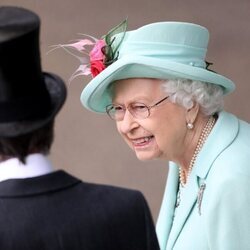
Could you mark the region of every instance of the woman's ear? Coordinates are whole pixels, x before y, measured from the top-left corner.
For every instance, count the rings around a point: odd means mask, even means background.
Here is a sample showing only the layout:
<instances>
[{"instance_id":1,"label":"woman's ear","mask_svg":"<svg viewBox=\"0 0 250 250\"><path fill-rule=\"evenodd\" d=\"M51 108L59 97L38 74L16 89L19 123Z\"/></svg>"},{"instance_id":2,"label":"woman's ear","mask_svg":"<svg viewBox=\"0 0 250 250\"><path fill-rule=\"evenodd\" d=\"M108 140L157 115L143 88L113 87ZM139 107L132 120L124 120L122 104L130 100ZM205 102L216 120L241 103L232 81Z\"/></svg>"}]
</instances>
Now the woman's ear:
<instances>
[{"instance_id":1,"label":"woman's ear","mask_svg":"<svg viewBox=\"0 0 250 250\"><path fill-rule=\"evenodd\" d=\"M198 103L196 102L194 102L193 106L190 108L186 110L186 120L187 124L192 124L192 125L194 124L199 112L200 107Z\"/></svg>"}]
</instances>

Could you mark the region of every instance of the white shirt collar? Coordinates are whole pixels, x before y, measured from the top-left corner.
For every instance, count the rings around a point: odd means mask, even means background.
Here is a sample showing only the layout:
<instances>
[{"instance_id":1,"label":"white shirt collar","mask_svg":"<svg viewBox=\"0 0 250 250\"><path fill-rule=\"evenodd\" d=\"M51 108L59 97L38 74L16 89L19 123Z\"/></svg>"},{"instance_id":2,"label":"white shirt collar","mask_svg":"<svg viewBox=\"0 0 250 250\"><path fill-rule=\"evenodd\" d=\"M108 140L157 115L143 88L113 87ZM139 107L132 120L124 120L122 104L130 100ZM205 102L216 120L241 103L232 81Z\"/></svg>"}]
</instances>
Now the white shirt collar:
<instances>
[{"instance_id":1,"label":"white shirt collar","mask_svg":"<svg viewBox=\"0 0 250 250\"><path fill-rule=\"evenodd\" d=\"M29 178L47 174L53 171L53 168L51 163L47 157L45 155L36 153L38 154L32 154L27 156L26 159L26 164L24 164L17 159L19 158L12 158L3 162L0 163L0 181L3 181L9 179L16 179Z\"/></svg>"}]
</instances>

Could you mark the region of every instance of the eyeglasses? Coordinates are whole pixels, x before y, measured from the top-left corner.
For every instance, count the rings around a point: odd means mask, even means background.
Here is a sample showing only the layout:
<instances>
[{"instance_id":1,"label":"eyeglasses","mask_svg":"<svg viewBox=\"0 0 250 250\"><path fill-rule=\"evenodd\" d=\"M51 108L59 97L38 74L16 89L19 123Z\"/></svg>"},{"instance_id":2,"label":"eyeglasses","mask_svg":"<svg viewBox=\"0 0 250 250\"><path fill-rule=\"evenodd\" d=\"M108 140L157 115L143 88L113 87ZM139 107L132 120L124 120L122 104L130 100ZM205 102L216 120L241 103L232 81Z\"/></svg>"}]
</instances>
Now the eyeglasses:
<instances>
[{"instance_id":1,"label":"eyeglasses","mask_svg":"<svg viewBox=\"0 0 250 250\"><path fill-rule=\"evenodd\" d=\"M138 102L131 103L126 107L123 105L115 104L111 104L107 106L106 107L106 111L109 117L114 120L117 121L121 121L123 120L127 109L134 118L141 119L145 119L150 116L150 110L169 98L169 96L167 96L165 97L153 105L149 106L146 105L146 104Z\"/></svg>"}]
</instances>

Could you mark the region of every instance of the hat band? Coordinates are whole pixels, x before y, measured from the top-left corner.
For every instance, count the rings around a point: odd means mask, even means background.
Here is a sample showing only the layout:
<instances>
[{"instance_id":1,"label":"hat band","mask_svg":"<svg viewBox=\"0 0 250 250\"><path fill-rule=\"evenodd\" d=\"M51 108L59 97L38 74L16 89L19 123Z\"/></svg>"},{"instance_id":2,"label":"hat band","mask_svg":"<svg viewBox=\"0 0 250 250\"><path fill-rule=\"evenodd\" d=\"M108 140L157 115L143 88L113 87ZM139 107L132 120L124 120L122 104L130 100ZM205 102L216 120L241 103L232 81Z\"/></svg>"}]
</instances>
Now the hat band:
<instances>
[{"instance_id":1,"label":"hat band","mask_svg":"<svg viewBox=\"0 0 250 250\"><path fill-rule=\"evenodd\" d=\"M189 46L183 45L176 45L168 43L152 43L130 42L124 42L120 51L119 52L119 60L124 56L130 55L131 56L136 56L136 55L140 56L151 57L180 63L185 64L192 66L204 68L206 67L205 58L207 49Z\"/></svg>"}]
</instances>

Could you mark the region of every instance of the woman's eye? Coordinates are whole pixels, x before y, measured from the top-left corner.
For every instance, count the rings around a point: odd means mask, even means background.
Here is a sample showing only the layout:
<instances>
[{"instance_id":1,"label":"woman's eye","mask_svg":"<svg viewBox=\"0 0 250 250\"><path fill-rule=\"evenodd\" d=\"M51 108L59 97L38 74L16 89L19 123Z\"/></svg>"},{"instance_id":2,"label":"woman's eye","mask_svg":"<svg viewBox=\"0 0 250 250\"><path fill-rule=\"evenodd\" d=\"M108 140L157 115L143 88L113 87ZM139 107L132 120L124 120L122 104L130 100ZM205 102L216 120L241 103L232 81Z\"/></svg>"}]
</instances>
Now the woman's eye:
<instances>
[{"instance_id":1,"label":"woman's eye","mask_svg":"<svg viewBox=\"0 0 250 250\"><path fill-rule=\"evenodd\" d=\"M120 106L114 106L113 109L114 111L118 111L118 112L123 110L124 109Z\"/></svg>"},{"instance_id":2,"label":"woman's eye","mask_svg":"<svg viewBox=\"0 0 250 250\"><path fill-rule=\"evenodd\" d=\"M117 112L121 113L119 112L124 112L124 108L121 106L114 106L112 109L112 111L117 113Z\"/></svg>"},{"instance_id":3,"label":"woman's eye","mask_svg":"<svg viewBox=\"0 0 250 250\"><path fill-rule=\"evenodd\" d=\"M147 110L147 107L145 105L141 104L135 104L137 105L133 105L133 109L136 111L143 111Z\"/></svg>"}]
</instances>

